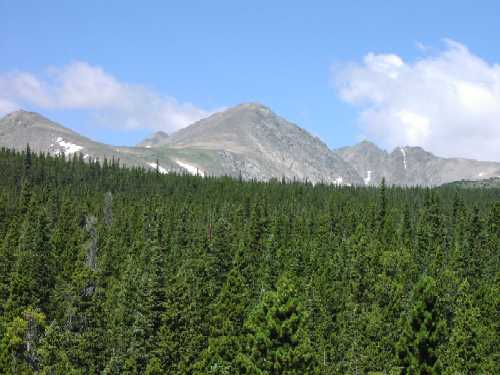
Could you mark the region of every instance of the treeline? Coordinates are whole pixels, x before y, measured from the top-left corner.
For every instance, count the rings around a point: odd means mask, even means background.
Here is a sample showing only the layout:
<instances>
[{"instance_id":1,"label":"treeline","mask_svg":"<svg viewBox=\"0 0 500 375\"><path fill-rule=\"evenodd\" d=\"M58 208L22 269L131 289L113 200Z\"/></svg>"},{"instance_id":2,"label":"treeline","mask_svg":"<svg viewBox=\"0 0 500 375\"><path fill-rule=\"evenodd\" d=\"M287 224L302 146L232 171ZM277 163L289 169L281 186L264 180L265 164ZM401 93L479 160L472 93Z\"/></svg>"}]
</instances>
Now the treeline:
<instances>
[{"instance_id":1,"label":"treeline","mask_svg":"<svg viewBox=\"0 0 500 375\"><path fill-rule=\"evenodd\" d=\"M401 374L499 374L499 317L500 189L354 188L279 182L245 182L227 178L203 178L121 168L116 161L88 162L76 156L70 160L29 152L18 153L3 149L0 154L0 374Z\"/></svg>"}]
</instances>

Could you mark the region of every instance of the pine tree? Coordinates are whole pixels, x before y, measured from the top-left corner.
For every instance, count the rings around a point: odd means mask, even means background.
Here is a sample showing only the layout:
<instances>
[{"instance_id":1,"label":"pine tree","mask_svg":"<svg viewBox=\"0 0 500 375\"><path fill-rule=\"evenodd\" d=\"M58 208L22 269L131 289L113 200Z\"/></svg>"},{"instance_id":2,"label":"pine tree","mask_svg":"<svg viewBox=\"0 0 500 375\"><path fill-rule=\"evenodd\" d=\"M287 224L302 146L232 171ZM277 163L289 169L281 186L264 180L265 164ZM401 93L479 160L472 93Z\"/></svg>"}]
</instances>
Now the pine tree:
<instances>
[{"instance_id":1,"label":"pine tree","mask_svg":"<svg viewBox=\"0 0 500 375\"><path fill-rule=\"evenodd\" d=\"M229 273L225 283L219 295L211 308L211 313L212 317L210 331L210 336L207 348L203 351L194 367L194 374L205 374L209 373L218 374L227 374L236 373L236 369L239 368L238 359L244 351L244 345L245 339L243 335L243 325L246 314L248 297L250 293L243 277L239 271L236 265Z\"/></svg>"},{"instance_id":2,"label":"pine tree","mask_svg":"<svg viewBox=\"0 0 500 375\"><path fill-rule=\"evenodd\" d=\"M403 213L403 217L400 230L401 244L408 249L412 247L413 235L413 229L411 221L410 212L408 205L405 205Z\"/></svg>"},{"instance_id":3,"label":"pine tree","mask_svg":"<svg viewBox=\"0 0 500 375\"><path fill-rule=\"evenodd\" d=\"M0 369L4 369L5 373L10 373L14 375L21 374L33 374L38 372L40 364L38 349L44 333L46 317L42 312L28 308L12 320L7 327L6 333L0 342Z\"/></svg>"},{"instance_id":4,"label":"pine tree","mask_svg":"<svg viewBox=\"0 0 500 375\"><path fill-rule=\"evenodd\" d=\"M52 269L52 256L49 236L47 219L44 211L39 209L33 200L30 210L25 219L22 226L18 245L16 251L16 259L11 276L10 291L6 309L11 316L16 316L20 314L22 310L30 306L44 309L46 312L49 304L49 295L53 284Z\"/></svg>"},{"instance_id":5,"label":"pine tree","mask_svg":"<svg viewBox=\"0 0 500 375\"><path fill-rule=\"evenodd\" d=\"M500 265L500 252L496 250L500 248L500 202L494 202L488 214L486 232L489 238L488 239L487 250L484 255L486 259L484 268L482 272L484 276L487 280L493 280Z\"/></svg>"},{"instance_id":6,"label":"pine tree","mask_svg":"<svg viewBox=\"0 0 500 375\"><path fill-rule=\"evenodd\" d=\"M315 366L315 358L306 327L308 316L298 298L292 281L285 275L280 277L276 291L268 291L263 295L262 299L249 316L245 323L245 328L249 335L249 351L245 362L255 369L256 373L279 374L297 374L312 373Z\"/></svg>"},{"instance_id":7,"label":"pine tree","mask_svg":"<svg viewBox=\"0 0 500 375\"><path fill-rule=\"evenodd\" d=\"M298 182L288 183L247 181L158 174L141 168L121 168L116 160L100 162L76 157L70 158L1 149L0 160L0 373L78 374L165 373L193 374L372 373L393 372L398 364L407 373L500 373L498 355L498 280L500 233L500 206L497 189L405 188L358 189ZM41 313L45 319L29 318Z\"/></svg>"},{"instance_id":8,"label":"pine tree","mask_svg":"<svg viewBox=\"0 0 500 375\"><path fill-rule=\"evenodd\" d=\"M211 272L213 273L214 281L220 285L223 281L229 269L233 254L232 243L232 228L228 221L224 218L219 218L215 224L213 230L210 228L211 231L209 240L208 251L211 259L210 264Z\"/></svg>"},{"instance_id":9,"label":"pine tree","mask_svg":"<svg viewBox=\"0 0 500 375\"><path fill-rule=\"evenodd\" d=\"M66 374L77 375L81 374L81 369L77 370L72 364L67 352L66 349L68 343L67 338L67 332L65 332L63 327L59 326L58 321L53 321L46 328L37 351L40 359L40 373L45 375L60 374Z\"/></svg>"},{"instance_id":10,"label":"pine tree","mask_svg":"<svg viewBox=\"0 0 500 375\"><path fill-rule=\"evenodd\" d=\"M33 186L32 169L32 165L33 163L31 150L28 144L24 155L23 172L21 179L21 193L19 198L19 202L18 206L20 215L25 215L29 208L30 202L31 204Z\"/></svg>"},{"instance_id":11,"label":"pine tree","mask_svg":"<svg viewBox=\"0 0 500 375\"><path fill-rule=\"evenodd\" d=\"M480 319L480 310L473 305L467 280L465 280L460 286L458 295L456 312L453 322L453 328L450 335L449 343L444 356L447 366L445 373L450 374L456 374L460 373L471 374L481 373L486 370L481 368L481 363L485 357L482 352L481 342L482 330Z\"/></svg>"},{"instance_id":12,"label":"pine tree","mask_svg":"<svg viewBox=\"0 0 500 375\"><path fill-rule=\"evenodd\" d=\"M429 276L423 276L414 289L409 312L402 317L402 329L400 339L397 344L397 348L400 364L405 374L439 374L441 371L441 364L438 355L440 346L443 342L445 333L445 324L440 316L437 305L438 299L435 280Z\"/></svg>"},{"instance_id":13,"label":"pine tree","mask_svg":"<svg viewBox=\"0 0 500 375\"><path fill-rule=\"evenodd\" d=\"M432 261L434 271L440 268L442 264L445 250L445 242L446 238L443 227L443 221L439 198L436 192L430 190L426 190L425 200L424 205L420 213L416 233L416 245L414 253L416 262L419 266L420 272L428 272ZM437 275L434 272L433 276Z\"/></svg>"},{"instance_id":14,"label":"pine tree","mask_svg":"<svg viewBox=\"0 0 500 375\"><path fill-rule=\"evenodd\" d=\"M15 217L12 221L5 237L0 244L0 317L4 316L7 303L9 297L11 280L12 280L12 274L16 260L16 251L18 246L19 236L19 226ZM1 331L1 322L0 324L0 333Z\"/></svg>"},{"instance_id":15,"label":"pine tree","mask_svg":"<svg viewBox=\"0 0 500 375\"><path fill-rule=\"evenodd\" d=\"M384 229L386 223L387 207L386 187L385 178L382 178L379 195L379 204L377 218L377 222L378 230L381 231Z\"/></svg>"},{"instance_id":16,"label":"pine tree","mask_svg":"<svg viewBox=\"0 0 500 375\"><path fill-rule=\"evenodd\" d=\"M478 207L476 206L473 210L471 219L466 228L466 236L465 275L467 279L472 281L473 287L476 287L482 275L483 267L487 260L484 253L486 249L487 241L484 234L484 224L482 221Z\"/></svg>"}]
</instances>

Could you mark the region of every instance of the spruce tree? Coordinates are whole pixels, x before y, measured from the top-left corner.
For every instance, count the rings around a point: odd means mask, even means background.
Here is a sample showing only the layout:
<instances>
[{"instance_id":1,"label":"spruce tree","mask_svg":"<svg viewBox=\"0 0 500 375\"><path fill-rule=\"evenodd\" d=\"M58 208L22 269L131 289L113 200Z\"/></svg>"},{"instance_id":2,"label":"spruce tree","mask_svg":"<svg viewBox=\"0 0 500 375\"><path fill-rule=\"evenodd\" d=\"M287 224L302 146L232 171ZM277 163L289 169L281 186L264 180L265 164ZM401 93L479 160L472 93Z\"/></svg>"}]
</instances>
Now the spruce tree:
<instances>
[{"instance_id":1,"label":"spruce tree","mask_svg":"<svg viewBox=\"0 0 500 375\"><path fill-rule=\"evenodd\" d=\"M484 266L487 260L485 256L487 241L484 234L484 224L482 221L478 207L476 206L473 210L470 221L467 226L466 231L466 236L465 275L467 279L472 281L472 286L476 287L482 275Z\"/></svg>"},{"instance_id":2,"label":"spruce tree","mask_svg":"<svg viewBox=\"0 0 500 375\"><path fill-rule=\"evenodd\" d=\"M489 372L481 368L481 363L485 358L483 351L481 340L484 333L485 333L480 321L480 310L473 305L468 283L466 279L460 286L458 293L456 312L453 321L453 327L451 331L448 345L444 355L447 367L445 373L450 374L464 373L467 374L475 374L485 372Z\"/></svg>"},{"instance_id":3,"label":"spruce tree","mask_svg":"<svg viewBox=\"0 0 500 375\"><path fill-rule=\"evenodd\" d=\"M17 375L18 374L33 374L38 372L40 368L39 346L43 337L46 324L46 318L44 314L38 310L35 310L29 307L11 321L7 327L6 333L0 341L0 369L3 369L2 373Z\"/></svg>"},{"instance_id":4,"label":"spruce tree","mask_svg":"<svg viewBox=\"0 0 500 375\"><path fill-rule=\"evenodd\" d=\"M499 189L413 188L390 187L382 189L329 186L325 184L264 182L158 174L141 168L120 168L115 160L102 163L95 160L1 150L0 162L0 373L78 374L165 373L194 374L371 373L393 372L399 364L406 373L500 373L498 357L498 279L500 223ZM38 325L25 314L26 310L45 315Z\"/></svg>"},{"instance_id":5,"label":"spruce tree","mask_svg":"<svg viewBox=\"0 0 500 375\"><path fill-rule=\"evenodd\" d=\"M7 313L11 316L15 316L19 315L21 311L30 306L37 308L41 308L47 311L50 293L53 284L52 269L52 253L49 238L48 223L44 210L39 208L33 199L30 210L23 223L15 256L16 260L12 270L9 296L6 307Z\"/></svg>"},{"instance_id":6,"label":"spruce tree","mask_svg":"<svg viewBox=\"0 0 500 375\"><path fill-rule=\"evenodd\" d=\"M428 276L423 276L414 288L408 312L404 314L401 320L401 335L396 347L398 352L399 362L404 374L440 374L441 370L441 365L438 355L440 347L443 342L445 333L445 324L440 315L438 309L438 299L436 283L432 277Z\"/></svg>"},{"instance_id":7,"label":"spruce tree","mask_svg":"<svg viewBox=\"0 0 500 375\"><path fill-rule=\"evenodd\" d=\"M298 297L292 281L288 276L282 275L278 281L276 291L269 291L265 293L259 303L250 314L245 323L245 328L249 336L249 351L243 362L255 370L255 373L272 374L297 374L312 373L315 366L315 357L306 327L308 315Z\"/></svg>"},{"instance_id":8,"label":"spruce tree","mask_svg":"<svg viewBox=\"0 0 500 375\"><path fill-rule=\"evenodd\" d=\"M194 367L194 374L228 374L235 373L238 368L239 358L245 350L245 339L243 333L243 325L247 310L246 302L248 301L249 291L246 283L237 266L235 266L229 273L222 289L211 309L212 316L210 330L210 336L207 348L203 350L197 362Z\"/></svg>"}]
</instances>

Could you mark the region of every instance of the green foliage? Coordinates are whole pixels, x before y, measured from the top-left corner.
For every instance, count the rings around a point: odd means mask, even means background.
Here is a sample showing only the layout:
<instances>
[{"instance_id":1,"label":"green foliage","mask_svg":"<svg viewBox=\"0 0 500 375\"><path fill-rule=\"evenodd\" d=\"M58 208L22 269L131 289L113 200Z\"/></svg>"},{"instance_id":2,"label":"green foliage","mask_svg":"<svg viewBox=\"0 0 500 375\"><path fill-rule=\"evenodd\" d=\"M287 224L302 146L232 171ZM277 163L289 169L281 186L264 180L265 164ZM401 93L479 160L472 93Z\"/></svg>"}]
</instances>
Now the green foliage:
<instances>
[{"instance_id":1,"label":"green foliage","mask_svg":"<svg viewBox=\"0 0 500 375\"><path fill-rule=\"evenodd\" d=\"M262 182L156 173L137 168L122 169L116 161L84 161L82 157L49 156L0 150L0 373L11 374L320 374L393 373L500 373L498 353L498 274L500 255L500 189L413 188L354 188L281 181Z\"/></svg>"},{"instance_id":2,"label":"green foliage","mask_svg":"<svg viewBox=\"0 0 500 375\"><path fill-rule=\"evenodd\" d=\"M306 330L308 315L299 301L291 280L287 276L283 276L279 279L276 291L268 291L263 295L262 299L249 316L244 326L248 333L249 349L247 356L247 361L256 373L269 374L297 374L312 373L315 366L314 352Z\"/></svg>"},{"instance_id":3,"label":"green foliage","mask_svg":"<svg viewBox=\"0 0 500 375\"><path fill-rule=\"evenodd\" d=\"M45 325L45 315L28 307L20 316L16 316L8 325L4 336L0 344L0 363L4 372L15 374L31 374L37 372L39 368L40 360L38 350L43 336Z\"/></svg>"},{"instance_id":4,"label":"green foliage","mask_svg":"<svg viewBox=\"0 0 500 375\"><path fill-rule=\"evenodd\" d=\"M480 319L480 309L474 306L470 293L470 289L467 279L461 285L458 292L456 312L453 321L453 326L450 335L449 342L444 357L447 364L447 373L451 374L462 373L470 374L481 373L493 373L492 363L489 363L489 357L486 353L481 341L482 336L488 335Z\"/></svg>"},{"instance_id":5,"label":"green foliage","mask_svg":"<svg viewBox=\"0 0 500 375\"><path fill-rule=\"evenodd\" d=\"M403 316L401 337L397 344L398 353L400 364L404 370L403 373L414 374L437 374L441 373L441 364L438 354L440 349L440 345L444 342L446 329L445 323L441 317L438 309L437 302L438 297L437 292L436 283L432 277L427 276L423 276L415 287L410 304L410 311Z\"/></svg>"}]
</instances>

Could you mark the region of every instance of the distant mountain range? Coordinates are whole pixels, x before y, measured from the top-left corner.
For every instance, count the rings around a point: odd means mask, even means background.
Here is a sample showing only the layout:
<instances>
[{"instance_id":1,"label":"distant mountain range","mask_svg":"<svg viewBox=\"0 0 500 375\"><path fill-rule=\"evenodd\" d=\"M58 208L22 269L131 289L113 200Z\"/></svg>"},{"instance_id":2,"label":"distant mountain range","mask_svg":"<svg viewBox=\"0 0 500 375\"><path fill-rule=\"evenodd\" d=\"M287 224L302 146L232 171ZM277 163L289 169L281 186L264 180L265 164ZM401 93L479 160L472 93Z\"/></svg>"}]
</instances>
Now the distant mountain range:
<instances>
[{"instance_id":1,"label":"distant mountain range","mask_svg":"<svg viewBox=\"0 0 500 375\"><path fill-rule=\"evenodd\" d=\"M125 165L156 169L163 173L171 172L197 174L202 176L215 175L225 175L247 179L266 180L273 178L345 185L378 185L384 176L389 185L422 186L434 186L461 180L479 180L500 177L500 163L479 161L468 159L438 157L418 147L399 147L389 153L366 141L353 146L331 150L318 138L274 113L267 107L254 103L246 103L212 115L172 134L157 132L134 147L112 146L94 141L32 112L16 111L0 119L0 147L23 150L28 143L34 151L55 154L63 153L68 156L79 153L86 159L118 159Z\"/></svg>"},{"instance_id":2,"label":"distant mountain range","mask_svg":"<svg viewBox=\"0 0 500 375\"><path fill-rule=\"evenodd\" d=\"M338 149L337 153L346 161L353 166L359 175L363 177L365 184L370 185L378 185L384 176L388 185L413 186L417 185L424 186L435 186L450 182L461 180L474 180L500 176L500 163L479 161L461 158L444 158L438 157L420 147L397 147L390 154L370 142L364 141L354 146Z\"/></svg>"},{"instance_id":3,"label":"distant mountain range","mask_svg":"<svg viewBox=\"0 0 500 375\"><path fill-rule=\"evenodd\" d=\"M492 178L477 180L465 180L457 181L445 184L445 186L448 186L464 188L500 188L500 177L492 177Z\"/></svg>"}]
</instances>

